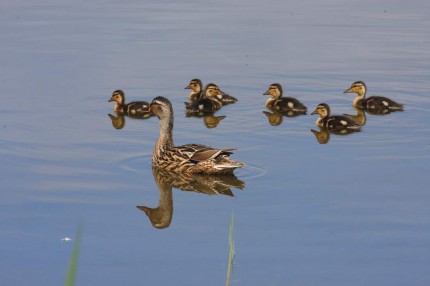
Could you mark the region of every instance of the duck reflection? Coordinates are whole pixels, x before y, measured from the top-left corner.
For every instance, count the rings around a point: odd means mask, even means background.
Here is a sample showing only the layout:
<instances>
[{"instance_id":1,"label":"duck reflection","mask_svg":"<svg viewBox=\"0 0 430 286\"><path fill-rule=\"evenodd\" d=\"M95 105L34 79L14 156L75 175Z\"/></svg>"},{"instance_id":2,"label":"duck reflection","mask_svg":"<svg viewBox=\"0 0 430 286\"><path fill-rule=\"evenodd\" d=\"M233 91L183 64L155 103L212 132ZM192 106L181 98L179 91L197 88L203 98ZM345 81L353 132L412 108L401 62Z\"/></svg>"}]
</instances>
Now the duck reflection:
<instances>
[{"instance_id":1,"label":"duck reflection","mask_svg":"<svg viewBox=\"0 0 430 286\"><path fill-rule=\"evenodd\" d=\"M112 126L116 129L122 129L125 125L125 116L121 113L115 112L115 115L109 114L108 115L112 122Z\"/></svg>"},{"instance_id":2,"label":"duck reflection","mask_svg":"<svg viewBox=\"0 0 430 286\"><path fill-rule=\"evenodd\" d=\"M230 175L203 175L195 174L175 173L167 171L163 169L153 168L152 170L154 178L160 193L160 199L157 207L153 208L145 206L137 206L137 208L145 212L153 226L160 229L169 227L171 223L173 215L173 199L172 188L177 188L183 191L189 191L201 193L209 195L222 195L233 196L231 189L232 187L240 189L245 189L245 183L232 174Z\"/></svg>"},{"instance_id":3,"label":"duck reflection","mask_svg":"<svg viewBox=\"0 0 430 286\"><path fill-rule=\"evenodd\" d=\"M326 144L329 142L331 134L340 135L346 135L354 133L356 133L356 131L347 129L331 130L326 129L328 128L322 127L317 127L320 129L318 130L311 129L310 131L315 135L317 141L321 144Z\"/></svg>"},{"instance_id":4,"label":"duck reflection","mask_svg":"<svg viewBox=\"0 0 430 286\"><path fill-rule=\"evenodd\" d=\"M330 133L326 128L322 127L318 127L319 129L319 131L312 129L311 130L311 131L315 136L317 140L320 144L325 144L329 142L330 138Z\"/></svg>"},{"instance_id":5,"label":"duck reflection","mask_svg":"<svg viewBox=\"0 0 430 286\"><path fill-rule=\"evenodd\" d=\"M281 112L275 111L271 112L267 111L262 111L266 116L270 125L275 126L281 125L283 121L283 117L295 117L297 116L306 114L306 112L300 111L294 111L290 110L290 111Z\"/></svg>"},{"instance_id":6,"label":"duck reflection","mask_svg":"<svg viewBox=\"0 0 430 286\"><path fill-rule=\"evenodd\" d=\"M143 119L147 119L153 116L153 115L148 113L144 115L140 116L123 115L125 114L120 112L115 112L115 115L111 114L108 114L108 116L111 120L112 122L112 126L116 129L121 129L125 126L126 122L125 116L126 118L126 116L133 119L137 119L139 120Z\"/></svg>"},{"instance_id":7,"label":"duck reflection","mask_svg":"<svg viewBox=\"0 0 430 286\"><path fill-rule=\"evenodd\" d=\"M215 114L213 113L209 113L191 114L187 114L186 112L186 117L192 117L199 118L203 118L203 121L205 125L208 129L215 128L216 128L221 121L222 120L226 118L226 116L215 116Z\"/></svg>"},{"instance_id":8,"label":"duck reflection","mask_svg":"<svg viewBox=\"0 0 430 286\"><path fill-rule=\"evenodd\" d=\"M272 112L264 111L263 112L266 116L268 120L270 125L275 126L276 126L280 125L283 121L283 117L280 113L276 112Z\"/></svg>"}]
</instances>

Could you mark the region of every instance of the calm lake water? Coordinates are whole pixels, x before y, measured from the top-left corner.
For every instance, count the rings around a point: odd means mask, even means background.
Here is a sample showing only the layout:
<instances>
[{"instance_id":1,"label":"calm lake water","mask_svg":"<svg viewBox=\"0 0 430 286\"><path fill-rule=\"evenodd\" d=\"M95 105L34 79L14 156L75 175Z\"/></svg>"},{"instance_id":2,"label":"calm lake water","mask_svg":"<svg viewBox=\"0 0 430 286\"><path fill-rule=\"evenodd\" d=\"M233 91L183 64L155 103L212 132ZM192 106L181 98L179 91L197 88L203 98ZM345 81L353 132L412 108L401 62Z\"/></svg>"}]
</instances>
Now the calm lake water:
<instances>
[{"instance_id":1,"label":"calm lake water","mask_svg":"<svg viewBox=\"0 0 430 286\"><path fill-rule=\"evenodd\" d=\"M232 1L84 1L2 1L0 12L0 82L2 97L0 117L1 194L0 207L0 275L3 285L61 285L65 277L78 225L82 224L83 232L76 285L225 285L227 269L229 225L233 214L235 252L232 285L430 285L430 247L430 159L430 2L426 0L398 1ZM175 177L151 173L150 157L160 129L156 118L141 120L126 118L122 129L115 129L108 114L113 114L112 104L107 102L114 89L124 89L128 100L149 100L160 95L168 97L175 107L175 144L201 143L219 147L236 147L233 158L247 163L247 167L236 171L236 177L226 180ZM310 113L318 103L326 101L337 114L355 112L351 105L353 95L341 93L356 80L366 81L369 95L383 95L405 104L405 111L382 116L368 115L361 132L344 136L333 134L321 145L310 129L318 130ZM215 116L227 116L214 128L206 128L204 118L185 118L184 102L188 93L184 88L193 77L217 83L221 89L239 99L237 103L223 107ZM308 115L277 118L274 127L264 113L266 96L262 95L273 81L281 83L286 94L300 99L309 109Z\"/></svg>"}]
</instances>

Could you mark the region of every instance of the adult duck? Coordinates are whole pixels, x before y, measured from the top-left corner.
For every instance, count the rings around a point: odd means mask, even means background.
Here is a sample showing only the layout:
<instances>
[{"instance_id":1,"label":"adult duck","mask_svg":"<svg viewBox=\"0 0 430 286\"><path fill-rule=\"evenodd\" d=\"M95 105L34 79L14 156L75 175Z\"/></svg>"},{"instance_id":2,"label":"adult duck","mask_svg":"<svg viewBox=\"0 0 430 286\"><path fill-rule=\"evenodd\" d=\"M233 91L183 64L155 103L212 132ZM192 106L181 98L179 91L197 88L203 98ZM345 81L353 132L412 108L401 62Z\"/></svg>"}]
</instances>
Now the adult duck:
<instances>
[{"instance_id":1,"label":"adult duck","mask_svg":"<svg viewBox=\"0 0 430 286\"><path fill-rule=\"evenodd\" d=\"M167 98L159 96L153 99L150 105L150 111L158 117L160 126L160 135L155 146L152 157L152 166L176 172L185 173L216 174L231 174L237 168L243 167L245 163L234 161L229 157L234 149L229 148L225 149L216 149L200 144L190 144L179 146L175 146L173 140L173 130L174 116L171 102Z\"/></svg>"}]
</instances>

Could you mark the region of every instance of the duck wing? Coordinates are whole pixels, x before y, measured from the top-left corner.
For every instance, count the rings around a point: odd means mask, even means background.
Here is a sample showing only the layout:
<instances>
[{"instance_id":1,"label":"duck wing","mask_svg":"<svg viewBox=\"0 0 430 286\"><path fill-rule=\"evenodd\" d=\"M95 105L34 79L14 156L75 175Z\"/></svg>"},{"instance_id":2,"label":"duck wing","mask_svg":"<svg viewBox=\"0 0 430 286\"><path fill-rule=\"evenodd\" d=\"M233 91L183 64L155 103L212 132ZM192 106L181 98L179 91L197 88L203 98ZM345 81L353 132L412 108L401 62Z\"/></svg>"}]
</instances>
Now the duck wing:
<instances>
[{"instance_id":1,"label":"duck wing","mask_svg":"<svg viewBox=\"0 0 430 286\"><path fill-rule=\"evenodd\" d=\"M382 110L385 109L393 111L403 111L403 105L396 102L386 97L380 96L371 96L366 99L366 108L375 110L378 109Z\"/></svg>"},{"instance_id":2,"label":"duck wing","mask_svg":"<svg viewBox=\"0 0 430 286\"><path fill-rule=\"evenodd\" d=\"M236 149L232 148L220 149L215 149L211 147L205 145L197 144L189 144L175 147L176 150L184 155L191 161L195 163L201 162L207 160L213 159L221 155L229 156L233 152L229 152Z\"/></svg>"}]
</instances>

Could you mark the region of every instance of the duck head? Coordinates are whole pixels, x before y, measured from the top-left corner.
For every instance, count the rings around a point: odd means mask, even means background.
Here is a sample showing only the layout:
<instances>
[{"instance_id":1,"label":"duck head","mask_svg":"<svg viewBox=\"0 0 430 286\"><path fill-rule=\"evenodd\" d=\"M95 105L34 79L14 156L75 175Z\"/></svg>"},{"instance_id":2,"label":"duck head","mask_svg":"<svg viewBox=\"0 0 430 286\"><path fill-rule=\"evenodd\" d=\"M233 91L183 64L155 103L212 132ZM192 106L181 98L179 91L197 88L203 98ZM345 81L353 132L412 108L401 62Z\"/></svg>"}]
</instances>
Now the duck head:
<instances>
[{"instance_id":1,"label":"duck head","mask_svg":"<svg viewBox=\"0 0 430 286\"><path fill-rule=\"evenodd\" d=\"M366 92L366 84L362 81L357 81L353 83L352 83L350 88L345 90L344 93L355 93L359 96L361 97L365 96Z\"/></svg>"},{"instance_id":2,"label":"duck head","mask_svg":"<svg viewBox=\"0 0 430 286\"><path fill-rule=\"evenodd\" d=\"M166 98L161 96L157 96L159 97L154 98L151 103L149 108L150 112L151 113L155 115L161 120L165 118L169 118L173 117L173 110L171 102Z\"/></svg>"},{"instance_id":3,"label":"duck head","mask_svg":"<svg viewBox=\"0 0 430 286\"><path fill-rule=\"evenodd\" d=\"M220 94L220 90L217 85L213 84L214 83L210 83L206 85L205 90L205 96L209 98L213 98L217 99Z\"/></svg>"},{"instance_id":4,"label":"duck head","mask_svg":"<svg viewBox=\"0 0 430 286\"><path fill-rule=\"evenodd\" d=\"M123 91L121 90L115 90L112 94L111 98L107 101L110 102L114 101L117 102L119 104L124 104L125 100L125 95Z\"/></svg>"},{"instance_id":5,"label":"duck head","mask_svg":"<svg viewBox=\"0 0 430 286\"><path fill-rule=\"evenodd\" d=\"M316 108L311 114L311 115L318 114L323 118L328 117L330 114L330 110L329 106L325 103L320 103Z\"/></svg>"},{"instance_id":6,"label":"duck head","mask_svg":"<svg viewBox=\"0 0 430 286\"><path fill-rule=\"evenodd\" d=\"M192 79L189 84L183 89L190 89L194 91L195 92L201 92L202 88L202 81L199 79Z\"/></svg>"},{"instance_id":7,"label":"duck head","mask_svg":"<svg viewBox=\"0 0 430 286\"><path fill-rule=\"evenodd\" d=\"M269 95L273 97L274 98L279 98L281 97L283 93L282 86L278 83L274 83L270 85L268 89L263 95Z\"/></svg>"}]
</instances>

